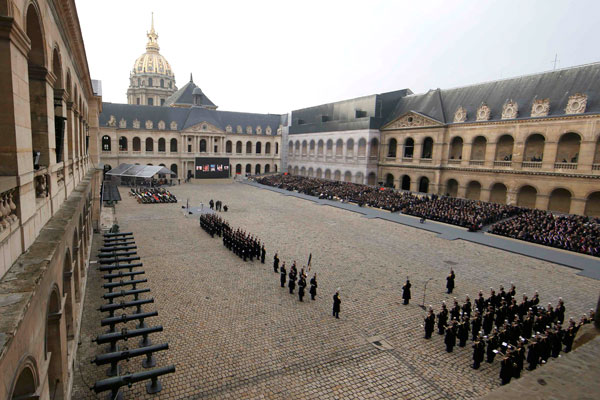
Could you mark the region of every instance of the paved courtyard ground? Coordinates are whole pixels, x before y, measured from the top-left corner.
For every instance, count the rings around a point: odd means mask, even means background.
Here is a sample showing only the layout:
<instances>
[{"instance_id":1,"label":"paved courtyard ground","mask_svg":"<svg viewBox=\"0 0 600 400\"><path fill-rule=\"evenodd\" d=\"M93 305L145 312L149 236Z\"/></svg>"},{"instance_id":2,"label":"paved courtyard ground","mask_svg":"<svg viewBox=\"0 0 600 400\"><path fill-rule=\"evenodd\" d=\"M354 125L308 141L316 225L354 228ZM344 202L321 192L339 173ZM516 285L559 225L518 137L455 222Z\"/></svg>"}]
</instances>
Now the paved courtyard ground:
<instances>
[{"instance_id":1,"label":"paved courtyard ground","mask_svg":"<svg viewBox=\"0 0 600 400\"><path fill-rule=\"evenodd\" d=\"M123 201L115 207L121 231L133 231L148 281L140 287L149 287L156 303L144 307L144 311L158 310L159 316L146 321L148 325L163 325L165 332L150 335L154 343L168 342L171 349L157 354L158 366L175 365L178 372L161 378L164 390L156 396L147 395L141 383L124 390L125 399L161 398L166 399L459 399L478 398L499 386L499 360L476 371L471 369L471 345L446 354L442 336L435 334L431 341L423 340L423 311L419 306L423 299L423 285L430 277L425 304L432 304L437 311L442 300L453 301L445 292L445 278L451 266L457 274L455 294L462 304L466 293L473 298L481 288L487 298L491 286L516 284L518 293L539 291L542 304L564 298L568 316L578 317L597 304L600 281L576 275L577 270L460 240L448 241L425 231L376 219L367 219L355 213L241 184L187 184L171 189L181 201L177 204L140 205L121 189ZM186 216L181 208L188 198L191 206L206 205L211 198L223 200L231 209L222 215L232 225L256 234L266 243L267 263L244 262L199 228L197 217ZM103 377L105 369L89 363L101 350L89 341L104 330L100 328L101 276L93 264L89 274L73 399L96 399L88 387ZM313 271L318 273L319 293L316 301L301 302L279 286L279 276L271 270L274 251L289 266L294 259L302 266L312 251ZM413 298L409 306L402 306L401 288L408 275L413 283ZM339 286L342 296L340 320L331 317L332 295ZM125 372L141 371L141 357L123 363ZM374 337L385 340L393 349L381 351L368 341ZM126 345L137 348L137 340L129 340Z\"/></svg>"}]
</instances>

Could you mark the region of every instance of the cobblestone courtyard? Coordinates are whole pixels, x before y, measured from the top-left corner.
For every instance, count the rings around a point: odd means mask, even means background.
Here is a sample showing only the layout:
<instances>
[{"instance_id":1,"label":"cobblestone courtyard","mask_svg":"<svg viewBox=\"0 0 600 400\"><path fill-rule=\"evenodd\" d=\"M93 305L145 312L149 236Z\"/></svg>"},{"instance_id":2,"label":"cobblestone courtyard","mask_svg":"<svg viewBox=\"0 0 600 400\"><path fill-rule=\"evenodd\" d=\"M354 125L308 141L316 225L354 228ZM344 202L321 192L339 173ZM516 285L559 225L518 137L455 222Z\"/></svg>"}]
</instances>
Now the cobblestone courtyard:
<instances>
[{"instance_id":1,"label":"cobblestone courtyard","mask_svg":"<svg viewBox=\"0 0 600 400\"><path fill-rule=\"evenodd\" d=\"M124 390L125 399L159 398L170 399L220 398L241 399L455 399L478 398L498 386L499 360L476 371L471 369L472 345L446 354L442 336L435 334L430 342L423 338L423 286L428 279L426 304L432 304L437 312L442 301L453 301L445 292L445 278L451 266L457 274L455 294L462 304L466 293L473 299L481 288L487 298L490 287L508 286L514 280L518 294L539 291L542 305L564 297L568 316L578 317L597 304L600 281L578 276L576 270L467 242L446 240L424 231L376 219L367 219L354 213L240 184L189 184L172 188L180 200L179 204L138 205L121 187L122 202L115 208L121 231L133 231L148 282L140 287L149 287L156 303L144 306L144 311L158 310L159 316L146 320L149 326L162 324L165 332L151 335L153 343L169 342L170 349L157 354L157 366L176 365L177 373L162 377L163 391L157 396L148 396L142 383ZM244 262L199 228L197 216L186 216L181 208L188 198L191 206L206 205L211 198L223 200L231 210L221 215L234 227L242 227L266 242L267 262ZM89 273L73 394L74 399L97 398L87 387L104 376L105 369L89 363L101 350L90 340L105 329L100 329L101 275L93 263ZM303 267L312 251L312 271L318 272L319 294L315 302L307 295L303 304L279 285L279 275L273 272L272 260L275 250L288 267L294 259ZM409 306L402 306L401 288L408 275L413 285L413 298ZM332 295L340 286L342 300L340 320L331 317ZM140 372L142 357L123 363L125 371ZM393 346L392 350L379 350L368 341L376 336ZM132 348L137 346L137 339L125 342ZM97 236L93 255L100 240Z\"/></svg>"}]
</instances>

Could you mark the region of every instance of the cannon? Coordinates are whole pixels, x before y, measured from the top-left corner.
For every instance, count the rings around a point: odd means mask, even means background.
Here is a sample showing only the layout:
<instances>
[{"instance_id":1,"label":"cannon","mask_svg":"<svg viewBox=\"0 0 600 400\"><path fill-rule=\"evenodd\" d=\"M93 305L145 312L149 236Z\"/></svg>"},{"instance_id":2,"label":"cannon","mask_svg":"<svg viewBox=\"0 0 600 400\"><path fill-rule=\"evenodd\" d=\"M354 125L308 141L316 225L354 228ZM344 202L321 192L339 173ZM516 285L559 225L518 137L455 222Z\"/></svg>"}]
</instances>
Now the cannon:
<instances>
[{"instance_id":1,"label":"cannon","mask_svg":"<svg viewBox=\"0 0 600 400\"><path fill-rule=\"evenodd\" d=\"M103 288L108 289L111 293L113 288L123 286L132 285L132 289L136 289L136 285L140 283L146 283L148 279L139 279L137 280L133 280L114 282L107 283L103 284Z\"/></svg>"},{"instance_id":2,"label":"cannon","mask_svg":"<svg viewBox=\"0 0 600 400\"><path fill-rule=\"evenodd\" d=\"M112 270L119 269L128 269L131 273L134 267L139 267L143 266L143 263L135 263L133 264L116 265L100 266L99 269L101 271L107 271L112 274Z\"/></svg>"},{"instance_id":3,"label":"cannon","mask_svg":"<svg viewBox=\"0 0 600 400\"><path fill-rule=\"evenodd\" d=\"M143 289L137 289L124 291L107 293L102 296L104 299L109 300L109 304L112 304L112 299L119 297L127 296L130 295L134 295L134 300L139 300L138 294L142 293L146 293L151 291L148 287Z\"/></svg>"},{"instance_id":4,"label":"cannon","mask_svg":"<svg viewBox=\"0 0 600 400\"><path fill-rule=\"evenodd\" d=\"M102 245L105 246L102 248L109 247L115 247L124 246L135 245L135 241L132 239L118 242L106 242Z\"/></svg>"},{"instance_id":5,"label":"cannon","mask_svg":"<svg viewBox=\"0 0 600 400\"><path fill-rule=\"evenodd\" d=\"M110 390L112 394L106 399L115 400L122 400L123 396L120 390L121 386L126 386L130 387L134 383L150 379L151 381L146 386L146 390L148 394L152 394L160 392L163 389L158 377L166 374L175 372L175 365L170 365L172 366L163 367L148 371L139 372L137 373L114 377L95 382L95 384L90 389L97 393L99 393Z\"/></svg>"},{"instance_id":6,"label":"cannon","mask_svg":"<svg viewBox=\"0 0 600 400\"><path fill-rule=\"evenodd\" d=\"M124 258L115 257L107 259L103 259L99 260L100 265L101 264L109 264L114 262L118 263L125 262L136 261L142 259L138 256L134 256L132 257L122 257Z\"/></svg>"},{"instance_id":7,"label":"cannon","mask_svg":"<svg viewBox=\"0 0 600 400\"><path fill-rule=\"evenodd\" d=\"M105 326L109 325L109 333L115 332L115 325L121 323L125 323L134 320L138 320L140 321L136 328L145 328L144 319L151 317L158 316L158 312L154 311L152 312L134 314L126 315L128 314L123 314L119 316L108 317L101 320L101 326Z\"/></svg>"},{"instance_id":8,"label":"cannon","mask_svg":"<svg viewBox=\"0 0 600 400\"><path fill-rule=\"evenodd\" d=\"M136 311L138 314L142 312L141 307L144 304L154 303L154 298L144 299L136 300L128 302L112 303L103 305L98 308L98 311L105 312L110 312L110 317L114 317L114 311L118 309L123 309L131 307L137 307Z\"/></svg>"},{"instance_id":9,"label":"cannon","mask_svg":"<svg viewBox=\"0 0 600 400\"><path fill-rule=\"evenodd\" d=\"M128 250L137 249L137 246L133 245L123 246L120 247L115 245L114 247L101 247L99 250L99 252L110 252L123 251Z\"/></svg>"},{"instance_id":10,"label":"cannon","mask_svg":"<svg viewBox=\"0 0 600 400\"><path fill-rule=\"evenodd\" d=\"M109 280L107 281L112 282L112 279L115 279L125 277L132 277L136 275L140 275L146 273L143 271L139 271L125 272L119 271L118 273L114 273L108 274L103 275L103 278Z\"/></svg>"},{"instance_id":11,"label":"cannon","mask_svg":"<svg viewBox=\"0 0 600 400\"><path fill-rule=\"evenodd\" d=\"M92 342L95 342L99 345L107 343L110 343L110 352L118 351L118 348L116 344L117 341L122 340L126 341L130 338L140 336L142 336L142 340L138 343L142 347L146 347L152 345L151 341L148 337L149 334L163 331L163 328L160 324L159 326L137 329L128 330L127 328L124 328L120 331L102 334L97 336Z\"/></svg>"},{"instance_id":12,"label":"cannon","mask_svg":"<svg viewBox=\"0 0 600 400\"><path fill-rule=\"evenodd\" d=\"M146 359L142 361L143 368L151 368L156 366L156 360L153 353L158 351L167 350L169 347L167 343L155 345L129 350L119 351L98 355L90 362L98 366L111 363L111 367L107 371L107 376L115 376L119 375L120 371L118 364L119 361L124 360L128 360L131 358L146 355Z\"/></svg>"},{"instance_id":13,"label":"cannon","mask_svg":"<svg viewBox=\"0 0 600 400\"><path fill-rule=\"evenodd\" d=\"M124 236L132 236L133 234L133 232L119 232L117 233L107 233L103 235L106 238L110 238Z\"/></svg>"},{"instance_id":14,"label":"cannon","mask_svg":"<svg viewBox=\"0 0 600 400\"><path fill-rule=\"evenodd\" d=\"M124 257L133 255L137 255L136 251L123 252L119 252L113 251L115 252L108 252L100 253L96 256L99 258L113 258Z\"/></svg>"}]
</instances>

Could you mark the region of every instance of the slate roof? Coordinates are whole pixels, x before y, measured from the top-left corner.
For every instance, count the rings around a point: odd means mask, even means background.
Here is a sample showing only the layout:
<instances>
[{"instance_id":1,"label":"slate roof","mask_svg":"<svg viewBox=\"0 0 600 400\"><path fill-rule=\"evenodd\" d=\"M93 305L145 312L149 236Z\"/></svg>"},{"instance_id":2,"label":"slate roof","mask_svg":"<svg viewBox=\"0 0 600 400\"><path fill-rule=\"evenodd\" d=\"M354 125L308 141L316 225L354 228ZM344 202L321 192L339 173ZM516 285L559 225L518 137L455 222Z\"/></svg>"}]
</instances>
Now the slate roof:
<instances>
[{"instance_id":1,"label":"slate roof","mask_svg":"<svg viewBox=\"0 0 600 400\"><path fill-rule=\"evenodd\" d=\"M565 115L565 109L570 96L579 93L587 94L587 105L585 114L593 114L600 113L600 63L594 63L585 65L518 77L488 82L450 89L435 89L422 94L410 95L402 98L398 101L395 110L388 116L386 124L411 111L418 112L446 124L453 123L455 111L461 106L467 110L467 122L475 122L477 110L483 102L491 109L491 116L489 121L500 121L504 104L509 100L515 101L518 105L518 114L517 119L529 119L531 114L531 108L535 99L550 99L550 107L548 117Z\"/></svg>"},{"instance_id":2,"label":"slate roof","mask_svg":"<svg viewBox=\"0 0 600 400\"><path fill-rule=\"evenodd\" d=\"M292 111L292 120L289 130L289 134L297 134L366 129L379 129L383 121L387 120L387 115L394 110L399 99L412 93L409 88L396 91L365 96Z\"/></svg>"},{"instance_id":3,"label":"slate roof","mask_svg":"<svg viewBox=\"0 0 600 400\"><path fill-rule=\"evenodd\" d=\"M165 130L170 130L170 125L173 120L177 123L177 130L180 131L205 121L224 131L228 124L232 126L233 133L236 133L236 126L241 125L245 134L247 126L251 126L256 135L256 127L261 126L265 135L267 126L271 127L272 135L276 135L280 124L285 126L287 115L273 114L264 114L224 111L195 107L188 108L139 105L110 103L106 102L103 105L99 120L101 127L106 127L112 115L116 120L116 128L120 127L119 123L121 119L125 119L127 129L135 129L132 122L137 118L140 122L140 130L145 130L145 123L148 119L153 122L153 130L157 129L159 121L165 121Z\"/></svg>"},{"instance_id":4,"label":"slate roof","mask_svg":"<svg viewBox=\"0 0 600 400\"><path fill-rule=\"evenodd\" d=\"M189 82L166 99L163 106L167 107L172 106L188 106L188 107L193 105L193 93L196 88L200 89L191 79ZM217 106L202 92L201 105L216 108Z\"/></svg>"}]
</instances>

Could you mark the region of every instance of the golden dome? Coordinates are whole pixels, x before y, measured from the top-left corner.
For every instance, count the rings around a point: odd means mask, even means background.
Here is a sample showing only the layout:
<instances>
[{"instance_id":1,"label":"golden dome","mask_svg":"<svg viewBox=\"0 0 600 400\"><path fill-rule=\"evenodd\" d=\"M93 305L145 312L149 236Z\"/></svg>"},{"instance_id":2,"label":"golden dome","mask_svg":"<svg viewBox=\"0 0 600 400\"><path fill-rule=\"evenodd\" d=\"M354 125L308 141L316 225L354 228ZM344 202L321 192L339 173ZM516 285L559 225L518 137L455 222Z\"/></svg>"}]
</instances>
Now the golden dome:
<instances>
[{"instance_id":1,"label":"golden dome","mask_svg":"<svg viewBox=\"0 0 600 400\"><path fill-rule=\"evenodd\" d=\"M132 73L135 75L138 74L152 74L163 75L173 79L174 75L170 65L166 59L159 53L159 46L157 42L158 36L154 29L153 18L152 16L152 21L151 30L147 34L149 40L146 47L146 53L143 54L135 61Z\"/></svg>"}]
</instances>

